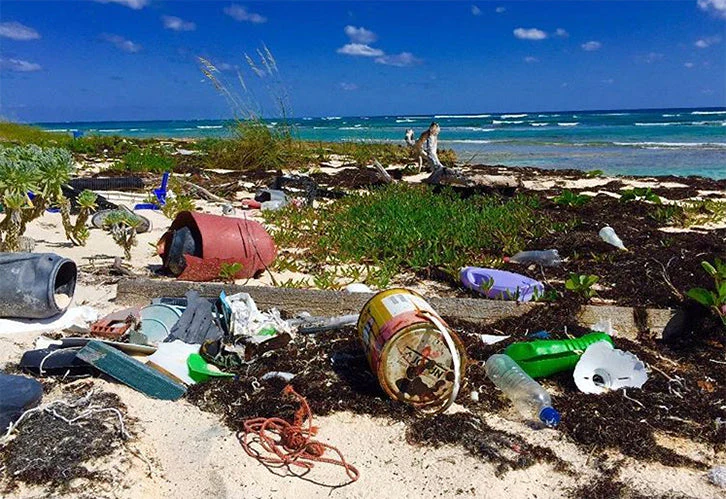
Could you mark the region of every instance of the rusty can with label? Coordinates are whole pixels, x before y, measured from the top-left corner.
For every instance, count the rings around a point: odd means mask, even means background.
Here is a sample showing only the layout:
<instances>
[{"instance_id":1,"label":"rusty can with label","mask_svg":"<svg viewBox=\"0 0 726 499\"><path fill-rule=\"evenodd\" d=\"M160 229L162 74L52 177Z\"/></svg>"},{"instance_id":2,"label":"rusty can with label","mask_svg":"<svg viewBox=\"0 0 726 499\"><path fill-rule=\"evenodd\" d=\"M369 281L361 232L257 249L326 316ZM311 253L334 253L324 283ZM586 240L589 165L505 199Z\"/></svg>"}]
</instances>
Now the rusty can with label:
<instances>
[{"instance_id":1,"label":"rusty can with label","mask_svg":"<svg viewBox=\"0 0 726 499\"><path fill-rule=\"evenodd\" d=\"M449 407L458 394L466 366L466 358L463 346L459 339L420 294L400 287L380 292L368 301L361 311L357 326L358 331L371 368L385 392L394 399L408 403L426 412L440 412Z\"/></svg>"}]
</instances>

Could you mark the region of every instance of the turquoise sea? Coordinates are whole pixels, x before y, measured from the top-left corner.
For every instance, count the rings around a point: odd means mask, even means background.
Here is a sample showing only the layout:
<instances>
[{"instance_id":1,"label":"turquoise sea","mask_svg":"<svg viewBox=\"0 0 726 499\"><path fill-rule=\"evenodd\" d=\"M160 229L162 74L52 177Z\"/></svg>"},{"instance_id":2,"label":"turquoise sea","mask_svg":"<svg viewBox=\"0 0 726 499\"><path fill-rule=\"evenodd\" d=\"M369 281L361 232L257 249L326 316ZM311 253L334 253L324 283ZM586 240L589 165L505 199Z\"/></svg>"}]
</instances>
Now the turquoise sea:
<instances>
[{"instance_id":1,"label":"turquoise sea","mask_svg":"<svg viewBox=\"0 0 726 499\"><path fill-rule=\"evenodd\" d=\"M341 117L303 117L290 120L299 139L333 141L383 141L401 143L406 129L413 128L417 135L425 130L432 120L441 124L440 147L454 149L462 162L550 168L573 168L585 170L601 170L611 174L640 175L700 175L719 179L726 178L726 108L683 109L669 109L500 113ZM232 121L216 120L171 121L38 123L43 129L65 133L80 131L89 134L140 137L192 138L230 136ZM268 120L272 127L280 121Z\"/></svg>"}]
</instances>

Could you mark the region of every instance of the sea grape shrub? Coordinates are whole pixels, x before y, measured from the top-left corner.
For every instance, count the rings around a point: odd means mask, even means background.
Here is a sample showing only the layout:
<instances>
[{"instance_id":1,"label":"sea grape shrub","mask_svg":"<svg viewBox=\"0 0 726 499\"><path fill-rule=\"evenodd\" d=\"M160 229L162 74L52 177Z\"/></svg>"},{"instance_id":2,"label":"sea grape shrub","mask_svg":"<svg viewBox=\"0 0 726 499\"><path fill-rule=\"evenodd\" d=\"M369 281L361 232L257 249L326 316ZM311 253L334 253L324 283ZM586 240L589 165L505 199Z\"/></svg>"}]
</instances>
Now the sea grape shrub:
<instances>
[{"instance_id":1,"label":"sea grape shrub","mask_svg":"<svg viewBox=\"0 0 726 499\"><path fill-rule=\"evenodd\" d=\"M598 282L600 278L595 275L584 275L573 273L571 273L565 283L566 289L580 295L588 300L593 297L596 293L594 289L592 289L594 284Z\"/></svg>"},{"instance_id":2,"label":"sea grape shrub","mask_svg":"<svg viewBox=\"0 0 726 499\"><path fill-rule=\"evenodd\" d=\"M710 309L714 311L726 327L726 263L716 258L713 265L705 260L701 264L704 269L714 280L714 290L708 290L704 288L692 288L687 292L687 296Z\"/></svg>"},{"instance_id":3,"label":"sea grape shrub","mask_svg":"<svg viewBox=\"0 0 726 499\"><path fill-rule=\"evenodd\" d=\"M577 194L569 190L563 190L562 193L554 198L554 202L559 205L569 207L578 207L582 206L590 201L591 197L586 195L581 194Z\"/></svg>"}]
</instances>

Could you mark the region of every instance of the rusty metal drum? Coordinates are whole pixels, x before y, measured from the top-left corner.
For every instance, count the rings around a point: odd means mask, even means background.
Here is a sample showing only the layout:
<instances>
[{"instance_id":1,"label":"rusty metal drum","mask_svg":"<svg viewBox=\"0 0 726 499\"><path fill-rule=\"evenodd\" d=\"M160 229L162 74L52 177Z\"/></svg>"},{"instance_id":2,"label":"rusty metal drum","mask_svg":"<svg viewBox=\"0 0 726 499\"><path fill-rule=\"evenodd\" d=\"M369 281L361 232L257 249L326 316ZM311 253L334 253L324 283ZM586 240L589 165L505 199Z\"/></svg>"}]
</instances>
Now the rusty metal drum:
<instances>
[{"instance_id":1,"label":"rusty metal drum","mask_svg":"<svg viewBox=\"0 0 726 499\"><path fill-rule=\"evenodd\" d=\"M357 326L369 363L381 386L388 395L397 400L408 403L425 412L440 412L449 407L458 394L466 365L466 357L462 342L420 294L400 287L378 293L366 303L361 312Z\"/></svg>"}]
</instances>

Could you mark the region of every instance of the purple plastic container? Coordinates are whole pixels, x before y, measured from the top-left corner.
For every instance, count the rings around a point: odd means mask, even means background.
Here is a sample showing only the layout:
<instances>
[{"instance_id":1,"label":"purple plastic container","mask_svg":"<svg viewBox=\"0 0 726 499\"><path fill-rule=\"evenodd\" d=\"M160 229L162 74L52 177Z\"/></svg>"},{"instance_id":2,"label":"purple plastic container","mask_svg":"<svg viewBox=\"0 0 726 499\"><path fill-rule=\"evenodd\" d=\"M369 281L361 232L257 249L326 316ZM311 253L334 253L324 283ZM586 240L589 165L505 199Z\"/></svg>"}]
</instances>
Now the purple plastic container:
<instances>
[{"instance_id":1,"label":"purple plastic container","mask_svg":"<svg viewBox=\"0 0 726 499\"><path fill-rule=\"evenodd\" d=\"M515 300L521 302L527 302L533 300L535 293L540 297L544 292L544 285L538 281L516 273L501 270L473 267L465 267L460 272L460 277L464 286L485 295L491 299Z\"/></svg>"}]
</instances>

